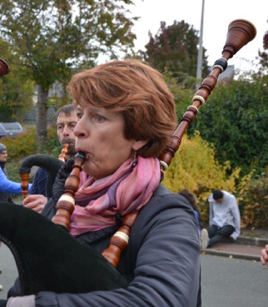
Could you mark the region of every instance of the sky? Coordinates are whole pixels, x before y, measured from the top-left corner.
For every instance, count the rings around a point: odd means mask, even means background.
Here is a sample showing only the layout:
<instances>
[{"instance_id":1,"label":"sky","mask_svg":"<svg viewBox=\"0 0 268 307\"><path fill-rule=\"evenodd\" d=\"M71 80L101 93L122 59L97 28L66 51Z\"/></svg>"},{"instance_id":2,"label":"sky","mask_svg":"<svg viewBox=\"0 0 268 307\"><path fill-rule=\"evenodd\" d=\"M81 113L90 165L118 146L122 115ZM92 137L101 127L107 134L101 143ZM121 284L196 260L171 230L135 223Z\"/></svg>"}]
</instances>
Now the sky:
<instances>
[{"instance_id":1,"label":"sky","mask_svg":"<svg viewBox=\"0 0 268 307\"><path fill-rule=\"evenodd\" d=\"M250 42L241 49L233 58L228 61L228 65L235 65L235 70L247 71L256 68L258 50L263 50L263 37L268 28L268 0L227 0L223 1L215 0L204 0L203 47L207 49L206 55L208 56L208 64L212 66L214 62L221 57L221 53L226 40L229 23L236 19L245 19L253 23L256 28L257 32L255 39ZM131 7L132 14L136 16L140 16L133 29L137 37L135 41L135 51L140 49L145 50L144 46L148 43L149 39L148 32L150 31L154 36L160 28L160 22L165 21L167 25L173 24L174 20L179 21L183 20L194 28L195 30L200 31L202 4L202 0L135 0L135 6Z\"/></svg>"}]
</instances>

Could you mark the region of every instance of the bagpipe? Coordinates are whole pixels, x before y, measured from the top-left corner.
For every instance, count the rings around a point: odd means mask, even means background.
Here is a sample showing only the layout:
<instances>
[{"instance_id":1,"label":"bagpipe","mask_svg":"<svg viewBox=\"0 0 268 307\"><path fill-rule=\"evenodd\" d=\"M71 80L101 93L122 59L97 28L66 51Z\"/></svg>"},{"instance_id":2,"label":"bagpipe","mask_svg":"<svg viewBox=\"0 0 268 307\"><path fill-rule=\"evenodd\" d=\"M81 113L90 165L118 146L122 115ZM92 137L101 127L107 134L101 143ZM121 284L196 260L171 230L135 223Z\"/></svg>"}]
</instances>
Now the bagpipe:
<instances>
[{"instance_id":1,"label":"bagpipe","mask_svg":"<svg viewBox=\"0 0 268 307\"><path fill-rule=\"evenodd\" d=\"M0 239L9 247L13 254L17 265L22 293L21 295L35 294L41 291L52 291L58 293L82 293L99 290L109 290L128 286L128 281L120 274L116 268L120 260L120 255L126 248L131 229L137 219L139 212L132 212L124 217L122 224L116 233L112 236L109 247L100 254L91 247L79 242L68 233L70 225L70 217L74 209L74 196L79 186L79 175L84 162L84 157L82 153L78 153L75 157L73 167L70 175L65 182L64 192L57 203L55 215L51 221L43 216L22 206L12 205L5 203L0 203ZM171 144L160 157L161 173L165 171L171 163L173 157L179 148L183 135L197 114L199 109L207 100L217 82L218 77L227 67L230 58L255 37L256 30L253 24L243 19L238 19L230 23L225 44L222 53L222 57L216 61L210 74L203 81L193 98L193 103L188 108L173 135ZM42 167L52 173L51 177L53 181L58 171L62 166L62 162L54 158L38 154L38 158L30 157L23 162L20 170L24 194L27 195L27 177L32 166L37 164L39 159ZM9 71L5 63L0 60L0 73L5 74ZM2 69L2 65L7 68Z\"/></svg>"}]
</instances>

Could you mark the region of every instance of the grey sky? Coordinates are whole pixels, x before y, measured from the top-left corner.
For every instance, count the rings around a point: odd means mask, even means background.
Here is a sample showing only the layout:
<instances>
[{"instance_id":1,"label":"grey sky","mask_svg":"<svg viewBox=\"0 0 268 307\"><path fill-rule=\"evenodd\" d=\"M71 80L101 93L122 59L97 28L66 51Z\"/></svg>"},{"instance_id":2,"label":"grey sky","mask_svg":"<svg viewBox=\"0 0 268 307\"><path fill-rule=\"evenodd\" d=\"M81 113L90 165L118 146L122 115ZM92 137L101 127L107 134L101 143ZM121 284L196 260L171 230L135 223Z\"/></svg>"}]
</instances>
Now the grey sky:
<instances>
[{"instance_id":1,"label":"grey sky","mask_svg":"<svg viewBox=\"0 0 268 307\"><path fill-rule=\"evenodd\" d=\"M207 51L209 65L212 65L220 57L223 46L225 42L228 26L230 22L236 19L246 19L253 23L257 30L257 35L255 39L241 49L234 58L229 60L229 65L233 64L237 68L244 70L248 70L253 66L249 63L256 62L255 58L258 54L258 49L262 50L263 42L263 37L268 28L268 0L251 0L247 1L243 0L227 0L223 1L215 0L205 0L203 44ZM137 36L135 44L135 50L143 49L148 41L148 31L150 31L155 35L160 26L160 21L166 21L167 25L171 25L174 20L179 21L183 20L199 31L200 27L202 0L135 0L136 5L131 8L133 14L142 17L136 24L134 29Z\"/></svg>"}]
</instances>

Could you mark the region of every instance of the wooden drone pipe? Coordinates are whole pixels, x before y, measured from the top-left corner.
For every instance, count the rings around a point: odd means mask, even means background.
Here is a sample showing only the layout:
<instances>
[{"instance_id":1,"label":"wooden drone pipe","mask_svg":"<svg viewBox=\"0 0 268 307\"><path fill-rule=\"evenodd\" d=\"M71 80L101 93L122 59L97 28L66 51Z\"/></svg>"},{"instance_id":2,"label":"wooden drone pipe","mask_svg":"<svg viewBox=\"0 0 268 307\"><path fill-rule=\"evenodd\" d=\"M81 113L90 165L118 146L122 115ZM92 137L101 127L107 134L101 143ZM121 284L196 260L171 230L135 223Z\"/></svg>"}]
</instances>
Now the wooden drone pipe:
<instances>
[{"instance_id":1,"label":"wooden drone pipe","mask_svg":"<svg viewBox=\"0 0 268 307\"><path fill-rule=\"evenodd\" d=\"M79 187L80 181L79 176L83 165L85 161L85 155L80 152L75 155L73 169L71 173L65 182L64 193L60 198L56 205L56 213L52 220L56 224L61 225L69 231L70 227L70 218L74 210L75 203L74 196Z\"/></svg>"},{"instance_id":2,"label":"wooden drone pipe","mask_svg":"<svg viewBox=\"0 0 268 307\"><path fill-rule=\"evenodd\" d=\"M227 64L228 59L232 58L234 54L238 51L245 45L253 39L256 35L256 30L254 25L248 21L241 19L237 19L239 20L235 20L229 24L227 36L225 44L222 53L222 58L218 59L214 64L212 71L207 78L205 78L200 87L193 97L193 104L189 106L182 119L181 122L175 131L172 136L172 140L170 145L160 157L162 175L171 163L172 159L179 148L182 138L189 125L191 124L198 112L199 107L206 103L209 96L217 83L218 77L227 67L228 63Z\"/></svg>"}]
</instances>

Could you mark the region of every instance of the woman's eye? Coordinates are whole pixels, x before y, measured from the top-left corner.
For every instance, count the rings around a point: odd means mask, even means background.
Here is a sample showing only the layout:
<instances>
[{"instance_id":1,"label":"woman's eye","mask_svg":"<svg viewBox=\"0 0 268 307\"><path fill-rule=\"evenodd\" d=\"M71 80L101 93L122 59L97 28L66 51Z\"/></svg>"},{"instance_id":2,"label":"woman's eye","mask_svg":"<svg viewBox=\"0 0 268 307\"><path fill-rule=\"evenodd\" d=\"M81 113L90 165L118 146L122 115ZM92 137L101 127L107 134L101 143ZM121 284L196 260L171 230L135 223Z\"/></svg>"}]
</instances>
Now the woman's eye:
<instances>
[{"instance_id":1,"label":"woman's eye","mask_svg":"<svg viewBox=\"0 0 268 307\"><path fill-rule=\"evenodd\" d=\"M98 114L96 114L95 117L96 121L101 122L103 122L105 118L102 116Z\"/></svg>"}]
</instances>

